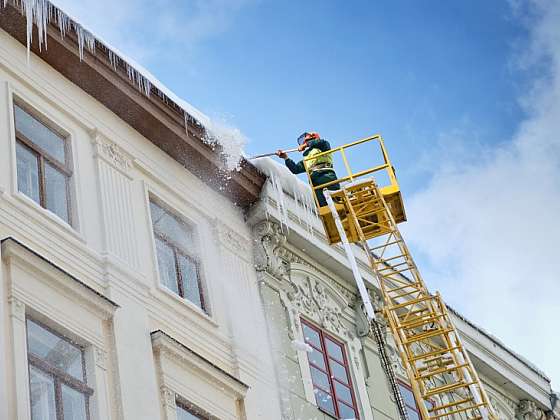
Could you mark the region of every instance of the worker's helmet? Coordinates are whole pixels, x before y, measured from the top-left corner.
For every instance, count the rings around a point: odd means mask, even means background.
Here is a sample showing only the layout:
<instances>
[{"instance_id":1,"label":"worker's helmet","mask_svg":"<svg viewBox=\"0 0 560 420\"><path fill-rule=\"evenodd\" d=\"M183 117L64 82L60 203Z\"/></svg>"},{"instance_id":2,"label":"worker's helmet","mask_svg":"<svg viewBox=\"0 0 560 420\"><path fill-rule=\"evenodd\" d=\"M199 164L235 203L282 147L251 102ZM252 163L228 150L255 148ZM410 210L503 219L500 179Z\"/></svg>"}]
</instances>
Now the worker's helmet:
<instances>
[{"instance_id":1,"label":"worker's helmet","mask_svg":"<svg viewBox=\"0 0 560 420\"><path fill-rule=\"evenodd\" d=\"M302 145L305 142L312 139L319 139L320 137L319 133L315 132L304 132L297 138L298 145Z\"/></svg>"}]
</instances>

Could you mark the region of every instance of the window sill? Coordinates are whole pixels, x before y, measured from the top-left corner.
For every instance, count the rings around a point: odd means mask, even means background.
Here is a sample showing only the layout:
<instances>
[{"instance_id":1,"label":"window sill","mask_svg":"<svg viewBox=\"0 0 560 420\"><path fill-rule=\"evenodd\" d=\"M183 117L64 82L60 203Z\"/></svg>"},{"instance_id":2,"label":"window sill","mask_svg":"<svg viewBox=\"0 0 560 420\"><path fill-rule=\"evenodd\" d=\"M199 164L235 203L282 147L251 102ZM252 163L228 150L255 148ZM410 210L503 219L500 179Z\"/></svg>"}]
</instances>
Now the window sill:
<instances>
[{"instance_id":1,"label":"window sill","mask_svg":"<svg viewBox=\"0 0 560 420\"><path fill-rule=\"evenodd\" d=\"M82 234L65 221L53 213L49 210L42 207L33 200L21 192L17 191L12 195L16 200L16 206L24 206L34 212L38 218L44 219L46 217L48 221L53 222L56 226L60 228L77 240L85 244L86 243L85 238L81 235Z\"/></svg>"},{"instance_id":2,"label":"window sill","mask_svg":"<svg viewBox=\"0 0 560 420\"><path fill-rule=\"evenodd\" d=\"M187 308L201 318L205 320L211 324L215 327L219 327L218 323L207 313L197 306L188 300L181 297L172 291L168 289L160 284L158 284L157 289L162 292L167 296L171 298L176 302L182 305Z\"/></svg>"}]
</instances>

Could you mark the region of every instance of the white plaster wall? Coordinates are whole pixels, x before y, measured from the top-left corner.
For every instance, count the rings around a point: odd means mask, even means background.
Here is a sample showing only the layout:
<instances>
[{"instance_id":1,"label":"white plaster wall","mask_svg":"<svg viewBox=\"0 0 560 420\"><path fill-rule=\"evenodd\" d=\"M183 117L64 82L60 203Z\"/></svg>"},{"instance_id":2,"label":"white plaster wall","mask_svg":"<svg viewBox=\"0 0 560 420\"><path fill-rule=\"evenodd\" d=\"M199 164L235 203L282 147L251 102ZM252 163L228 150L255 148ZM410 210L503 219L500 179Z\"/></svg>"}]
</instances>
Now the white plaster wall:
<instances>
[{"instance_id":1,"label":"white plaster wall","mask_svg":"<svg viewBox=\"0 0 560 420\"><path fill-rule=\"evenodd\" d=\"M252 267L251 234L239 209L119 119L111 112L33 55L27 65L25 48L0 29L0 237L12 236L120 305L111 323L112 344L116 364L109 376L115 397L111 402L115 419L160 418L162 404L149 333L159 328L226 371L238 377L250 387L243 404L248 419L275 419L279 414L274 382L271 378L272 362L267 347L255 272ZM11 108L15 96L69 133L75 173L72 180L77 222L72 228L16 191L14 131ZM209 315L159 286L148 206L149 194L156 197L195 226L200 250ZM7 357L10 347L7 328L6 296L3 281L0 290L0 392L9 397L13 387ZM0 404L0 418L9 418L5 406Z\"/></svg>"}]
</instances>

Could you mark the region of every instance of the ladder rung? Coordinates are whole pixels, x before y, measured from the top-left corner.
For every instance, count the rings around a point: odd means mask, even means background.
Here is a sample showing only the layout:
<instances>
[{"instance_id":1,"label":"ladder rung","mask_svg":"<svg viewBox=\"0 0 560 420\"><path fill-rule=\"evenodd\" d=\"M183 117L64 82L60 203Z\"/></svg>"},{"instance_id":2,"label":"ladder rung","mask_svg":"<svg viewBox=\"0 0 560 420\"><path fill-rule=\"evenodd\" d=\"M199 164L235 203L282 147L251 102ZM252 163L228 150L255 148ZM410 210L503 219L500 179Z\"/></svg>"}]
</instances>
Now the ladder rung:
<instances>
[{"instance_id":1,"label":"ladder rung","mask_svg":"<svg viewBox=\"0 0 560 420\"><path fill-rule=\"evenodd\" d=\"M424 290L416 289L411 291L399 294L395 296L390 296L391 299L397 299L412 295L412 294L417 293L424 293Z\"/></svg>"},{"instance_id":2,"label":"ladder rung","mask_svg":"<svg viewBox=\"0 0 560 420\"><path fill-rule=\"evenodd\" d=\"M393 311L393 310L403 308L407 306L411 306L420 303L433 299L433 296L430 295L425 297L414 299L411 300L403 303L394 305L388 308L388 310Z\"/></svg>"},{"instance_id":3,"label":"ladder rung","mask_svg":"<svg viewBox=\"0 0 560 420\"><path fill-rule=\"evenodd\" d=\"M385 264L390 265L386 263L389 261L391 261L400 258L407 257L407 254L400 254L402 255L395 256L388 258L379 259L378 264Z\"/></svg>"},{"instance_id":4,"label":"ladder rung","mask_svg":"<svg viewBox=\"0 0 560 420\"><path fill-rule=\"evenodd\" d=\"M447 353L451 353L452 351L460 349L459 347L452 347L448 348L443 348L440 350L438 350L416 356L415 356L409 360L412 362L433 357L439 355L443 355Z\"/></svg>"},{"instance_id":5,"label":"ladder rung","mask_svg":"<svg viewBox=\"0 0 560 420\"><path fill-rule=\"evenodd\" d=\"M405 316L398 316L398 320L401 321L406 320L408 316L413 315L415 315L419 313L426 312L426 311L433 312L431 309L432 308L422 308L415 310L406 312L404 315Z\"/></svg>"},{"instance_id":6,"label":"ladder rung","mask_svg":"<svg viewBox=\"0 0 560 420\"><path fill-rule=\"evenodd\" d=\"M424 374L417 376L416 380L417 379L422 380L437 375L445 373L464 368L470 366L467 364L462 364L454 366L453 366L446 368L442 368L435 371L428 372Z\"/></svg>"},{"instance_id":7,"label":"ladder rung","mask_svg":"<svg viewBox=\"0 0 560 420\"><path fill-rule=\"evenodd\" d=\"M386 243L387 244L380 245L373 248L369 248L370 252L371 252L378 249L385 248L389 246L397 244L403 241L399 239L394 241Z\"/></svg>"},{"instance_id":8,"label":"ladder rung","mask_svg":"<svg viewBox=\"0 0 560 420\"><path fill-rule=\"evenodd\" d=\"M472 385L476 385L476 382L472 381L474 382L466 382L468 383L461 382L453 384L449 384L429 390L423 397L425 399L435 395L452 391L458 389L462 388L466 388Z\"/></svg>"},{"instance_id":9,"label":"ladder rung","mask_svg":"<svg viewBox=\"0 0 560 420\"><path fill-rule=\"evenodd\" d=\"M406 268L398 270L392 270L390 271L391 275L398 274L403 273L401 272L409 271L413 269L412 267L407 267L409 268ZM386 276L384 275L383 275L384 277Z\"/></svg>"},{"instance_id":10,"label":"ladder rung","mask_svg":"<svg viewBox=\"0 0 560 420\"><path fill-rule=\"evenodd\" d=\"M423 340L428 338L435 337L441 335L443 335L453 331L455 329L451 328L446 328L444 329L437 329L424 333L408 337L406 337L406 342L405 340L404 344L408 344Z\"/></svg>"},{"instance_id":11,"label":"ladder rung","mask_svg":"<svg viewBox=\"0 0 560 420\"><path fill-rule=\"evenodd\" d=\"M473 401L473 396L462 400L456 401L439 406L438 406L433 407L427 410L430 412L435 412L449 408L459 405L471 402Z\"/></svg>"},{"instance_id":12,"label":"ladder rung","mask_svg":"<svg viewBox=\"0 0 560 420\"><path fill-rule=\"evenodd\" d=\"M417 283L408 283L408 284L392 289L385 290L387 294L390 293L398 291L404 289L408 287L415 287L418 289L419 289L423 286L421 284Z\"/></svg>"},{"instance_id":13,"label":"ladder rung","mask_svg":"<svg viewBox=\"0 0 560 420\"><path fill-rule=\"evenodd\" d=\"M394 265L389 265L389 266L378 270L380 273L384 271L388 271L388 270L393 272L396 271L398 271L394 269L401 266L409 264L408 260ZM378 264L380 264L379 262Z\"/></svg>"},{"instance_id":14,"label":"ladder rung","mask_svg":"<svg viewBox=\"0 0 560 420\"><path fill-rule=\"evenodd\" d=\"M445 314L436 314L438 315L431 316L428 318L419 317L415 317L415 320L411 322L409 321L406 323L398 325L397 328L402 329L410 329L418 327L426 324L435 322L437 319L445 316Z\"/></svg>"},{"instance_id":15,"label":"ladder rung","mask_svg":"<svg viewBox=\"0 0 560 420\"><path fill-rule=\"evenodd\" d=\"M465 412L477 409L485 405L485 403L480 403L475 405L467 407L457 409L431 417L432 419L436 419L449 416L456 414Z\"/></svg>"}]
</instances>

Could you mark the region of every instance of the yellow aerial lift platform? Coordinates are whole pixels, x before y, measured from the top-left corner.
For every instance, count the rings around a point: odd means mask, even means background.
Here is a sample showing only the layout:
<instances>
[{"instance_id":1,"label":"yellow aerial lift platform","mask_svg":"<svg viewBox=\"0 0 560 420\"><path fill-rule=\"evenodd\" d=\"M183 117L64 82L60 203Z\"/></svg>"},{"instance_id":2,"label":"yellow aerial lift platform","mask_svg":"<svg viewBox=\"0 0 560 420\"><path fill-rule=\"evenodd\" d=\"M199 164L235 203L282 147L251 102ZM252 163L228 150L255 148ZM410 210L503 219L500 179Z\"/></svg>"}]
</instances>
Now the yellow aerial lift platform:
<instances>
[{"instance_id":1,"label":"yellow aerial lift platform","mask_svg":"<svg viewBox=\"0 0 560 420\"><path fill-rule=\"evenodd\" d=\"M438 293L430 294L396 225L406 220L400 189L381 135L375 135L313 156L332 154L346 168L346 174L334 181L321 185L312 186L313 190L323 189L328 205L318 208L330 244L342 243L344 247L370 323L376 324L375 315L369 293L359 270L351 243L359 244L365 251L372 269L379 283L379 288L384 300L383 313L391 329L404 367L407 373L422 419L471 419L498 420L481 382L463 345L445 304ZM360 148L378 148L381 152L381 163L373 167L353 171L347 156ZM339 183L340 189L332 191L325 188ZM360 160L364 159L364 152L359 152Z\"/></svg>"}]
</instances>

